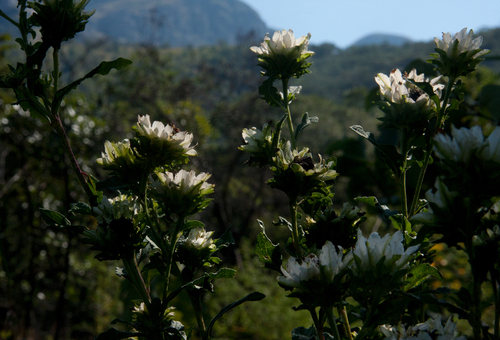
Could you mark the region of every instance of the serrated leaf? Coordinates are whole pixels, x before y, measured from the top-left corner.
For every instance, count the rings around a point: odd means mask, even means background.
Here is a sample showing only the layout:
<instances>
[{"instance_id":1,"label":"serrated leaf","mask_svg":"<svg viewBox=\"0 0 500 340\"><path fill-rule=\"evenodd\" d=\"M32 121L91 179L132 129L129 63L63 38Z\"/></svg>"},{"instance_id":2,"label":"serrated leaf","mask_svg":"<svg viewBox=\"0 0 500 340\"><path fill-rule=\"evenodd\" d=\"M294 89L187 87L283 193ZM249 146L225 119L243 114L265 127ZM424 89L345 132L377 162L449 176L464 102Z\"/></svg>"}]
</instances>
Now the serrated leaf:
<instances>
[{"instance_id":1,"label":"serrated leaf","mask_svg":"<svg viewBox=\"0 0 500 340\"><path fill-rule=\"evenodd\" d=\"M218 250L229 246L235 244L234 238L233 238L231 230L231 227L230 227L222 234L220 238L215 241L215 245Z\"/></svg>"},{"instance_id":2,"label":"serrated leaf","mask_svg":"<svg viewBox=\"0 0 500 340\"><path fill-rule=\"evenodd\" d=\"M396 148L392 145L386 145L378 143L373 134L364 130L362 126L358 125L354 125L349 127L359 135L365 138L377 148L381 153L381 155L395 175L399 178L401 174L401 169L403 165L404 157L397 152Z\"/></svg>"},{"instance_id":3,"label":"serrated leaf","mask_svg":"<svg viewBox=\"0 0 500 340\"><path fill-rule=\"evenodd\" d=\"M230 310L240 305L245 302L252 301L259 301L266 297L265 296L265 295L261 293L257 292L254 292L249 294L243 298L226 306L222 308L219 312L211 321L207 329L207 333L210 337L211 331L216 321L224 314Z\"/></svg>"},{"instance_id":4,"label":"serrated leaf","mask_svg":"<svg viewBox=\"0 0 500 340\"><path fill-rule=\"evenodd\" d=\"M259 88L259 92L261 99L265 100L270 106L277 107L281 107L283 101L280 94L278 92L277 88L273 86L273 85L275 78L271 77L270 77L266 80L265 80Z\"/></svg>"},{"instance_id":5,"label":"serrated leaf","mask_svg":"<svg viewBox=\"0 0 500 340\"><path fill-rule=\"evenodd\" d=\"M263 230L257 237L255 249L255 253L259 256L260 261L264 262L264 267L273 270L277 271L281 273L282 256L278 245L273 244L270 240L265 233L265 228L262 221L258 220L259 224Z\"/></svg>"},{"instance_id":6,"label":"serrated leaf","mask_svg":"<svg viewBox=\"0 0 500 340\"><path fill-rule=\"evenodd\" d=\"M116 340L123 339L131 337L137 337L142 335L141 333L137 333L125 332L119 331L113 328L111 328L106 331L98 335L95 339L96 340Z\"/></svg>"},{"instance_id":7,"label":"serrated leaf","mask_svg":"<svg viewBox=\"0 0 500 340\"><path fill-rule=\"evenodd\" d=\"M46 223L50 225L63 226L71 226L71 222L63 215L60 213L48 209L40 208L40 212L42 213L42 217Z\"/></svg>"},{"instance_id":8,"label":"serrated leaf","mask_svg":"<svg viewBox=\"0 0 500 340\"><path fill-rule=\"evenodd\" d=\"M69 211L67 212L71 213L75 215L79 214L84 215L92 215L92 211L91 207L87 204L82 202L77 202L79 203L71 203L70 206L71 207Z\"/></svg>"},{"instance_id":9,"label":"serrated leaf","mask_svg":"<svg viewBox=\"0 0 500 340\"><path fill-rule=\"evenodd\" d=\"M295 133L295 138L298 139L299 134L308 126L319 121L319 118L317 117L309 117L309 115L306 111L302 117L302 121L301 122L297 127Z\"/></svg>"},{"instance_id":10,"label":"serrated leaf","mask_svg":"<svg viewBox=\"0 0 500 340\"><path fill-rule=\"evenodd\" d=\"M404 287L404 291L407 291L422 284L425 280L432 276L433 276L439 279L443 279L438 269L434 267L427 263L422 263L414 268L407 274L406 282Z\"/></svg>"}]
</instances>

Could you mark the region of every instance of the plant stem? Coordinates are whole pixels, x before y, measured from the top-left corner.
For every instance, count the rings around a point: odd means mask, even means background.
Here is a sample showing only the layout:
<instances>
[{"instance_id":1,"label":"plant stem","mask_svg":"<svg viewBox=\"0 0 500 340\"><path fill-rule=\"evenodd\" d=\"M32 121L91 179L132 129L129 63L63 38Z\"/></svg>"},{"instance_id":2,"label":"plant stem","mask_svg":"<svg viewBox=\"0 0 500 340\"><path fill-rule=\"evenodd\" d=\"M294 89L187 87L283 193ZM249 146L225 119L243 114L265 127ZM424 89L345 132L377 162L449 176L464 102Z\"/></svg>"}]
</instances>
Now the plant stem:
<instances>
[{"instance_id":1,"label":"plant stem","mask_svg":"<svg viewBox=\"0 0 500 340\"><path fill-rule=\"evenodd\" d=\"M300 239L297 220L297 204L294 200L294 202L290 202L290 211L292 227L292 241L295 249L296 255L296 257L301 263L302 259L302 252L300 244Z\"/></svg>"},{"instance_id":2,"label":"plant stem","mask_svg":"<svg viewBox=\"0 0 500 340\"><path fill-rule=\"evenodd\" d=\"M325 340L324 338L323 329L323 325L320 323L315 310L314 308L310 308L309 311L313 320L313 322L314 324L320 340Z\"/></svg>"},{"instance_id":3,"label":"plant stem","mask_svg":"<svg viewBox=\"0 0 500 340\"><path fill-rule=\"evenodd\" d=\"M401 152L404 158L403 167L400 178L400 192L402 204L402 213L404 217L408 218L407 194L406 182L408 154L408 146L406 133L402 130L401 143Z\"/></svg>"},{"instance_id":4,"label":"plant stem","mask_svg":"<svg viewBox=\"0 0 500 340\"><path fill-rule=\"evenodd\" d=\"M131 256L122 259L125 269L127 273L131 279L133 284L144 302L149 311L150 308L150 297L148 292L144 281L137 267L137 263L134 255L132 252Z\"/></svg>"},{"instance_id":5,"label":"plant stem","mask_svg":"<svg viewBox=\"0 0 500 340\"><path fill-rule=\"evenodd\" d=\"M326 313L328 321L330 325L330 326L334 332L334 336L336 340L340 340L341 339L340 335L335 318L334 314L333 313L333 308L328 307L327 309L326 307Z\"/></svg>"},{"instance_id":6,"label":"plant stem","mask_svg":"<svg viewBox=\"0 0 500 340\"><path fill-rule=\"evenodd\" d=\"M490 272L491 282L493 290L494 302L495 311L494 314L494 335L493 339L495 340L499 340L500 338L500 298L498 290L498 286L500 283L498 275L498 272L494 269L493 268Z\"/></svg>"},{"instance_id":7,"label":"plant stem","mask_svg":"<svg viewBox=\"0 0 500 340\"><path fill-rule=\"evenodd\" d=\"M199 329L202 340L207 340L209 339L209 335L206 328L205 323L203 316L201 302L201 294L199 293L193 294L192 295L188 289L188 294L195 313L195 314Z\"/></svg>"},{"instance_id":8,"label":"plant stem","mask_svg":"<svg viewBox=\"0 0 500 340\"><path fill-rule=\"evenodd\" d=\"M339 315L343 317L342 318L344 321L344 325L343 323L344 329L344 331L350 340L352 340L353 339L348 318L347 312L346 311L345 306L339 306L338 309Z\"/></svg>"},{"instance_id":9,"label":"plant stem","mask_svg":"<svg viewBox=\"0 0 500 340\"><path fill-rule=\"evenodd\" d=\"M294 131L292 118L288 100L288 83L289 79L282 79L283 89L283 99L285 106L285 111L287 112L288 118L287 118L290 135L291 146L292 150L296 150L296 144L295 135Z\"/></svg>"},{"instance_id":10,"label":"plant stem","mask_svg":"<svg viewBox=\"0 0 500 340\"><path fill-rule=\"evenodd\" d=\"M166 261L165 284L163 297L163 301L166 301L168 293L170 275L172 266L173 258L175 251L176 244L179 238L180 231L184 223L184 216L180 216L177 222L174 230L171 236L169 248L166 254L165 263ZM166 303L162 308L166 310L167 306Z\"/></svg>"},{"instance_id":11,"label":"plant stem","mask_svg":"<svg viewBox=\"0 0 500 340\"><path fill-rule=\"evenodd\" d=\"M420 171L416 187L411 206L410 211L409 217L413 216L416 212L421 190L427 167L428 167L434 143L434 137L437 132L443 125L446 118L447 113L446 111L451 93L454 85L457 78L449 78L443 101L442 106L439 111L434 130L433 135L429 137L429 141L426 149L426 153L423 165Z\"/></svg>"}]
</instances>

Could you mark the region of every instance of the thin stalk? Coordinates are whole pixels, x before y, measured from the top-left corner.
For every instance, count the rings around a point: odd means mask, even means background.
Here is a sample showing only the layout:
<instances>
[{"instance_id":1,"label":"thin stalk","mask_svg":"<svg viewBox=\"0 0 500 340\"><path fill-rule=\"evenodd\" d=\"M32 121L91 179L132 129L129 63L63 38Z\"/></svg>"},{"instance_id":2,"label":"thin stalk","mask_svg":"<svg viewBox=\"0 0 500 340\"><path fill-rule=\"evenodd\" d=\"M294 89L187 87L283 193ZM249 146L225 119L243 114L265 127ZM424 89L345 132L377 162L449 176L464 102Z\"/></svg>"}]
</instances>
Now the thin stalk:
<instances>
[{"instance_id":1,"label":"thin stalk","mask_svg":"<svg viewBox=\"0 0 500 340\"><path fill-rule=\"evenodd\" d=\"M334 336L336 340L340 340L341 339L340 335L335 318L334 314L333 313L333 308L326 308L326 312L327 318L331 328L334 332Z\"/></svg>"},{"instance_id":2,"label":"thin stalk","mask_svg":"<svg viewBox=\"0 0 500 340\"><path fill-rule=\"evenodd\" d=\"M495 340L499 340L500 338L500 298L498 290L499 281L498 274L493 268L490 272L492 288L493 288L494 302L495 311L494 314L494 335L493 339Z\"/></svg>"},{"instance_id":3,"label":"thin stalk","mask_svg":"<svg viewBox=\"0 0 500 340\"><path fill-rule=\"evenodd\" d=\"M429 143L426 149L426 153L423 165L420 171L410 211L409 217L413 216L416 212L418 201L419 201L420 193L427 168L429 164L430 158L434 143L434 136L429 137ZM449 78L448 83L442 105L438 114L438 119L437 117L435 128L433 132L435 134L442 126L445 120L447 113L446 111L451 93L453 87L457 78Z\"/></svg>"},{"instance_id":4,"label":"thin stalk","mask_svg":"<svg viewBox=\"0 0 500 340\"><path fill-rule=\"evenodd\" d=\"M285 110L287 113L288 117L287 122L288 120L288 124L290 135L291 146L293 150L296 149L296 144L295 135L294 131L292 118L288 100L288 83L289 79L284 79L282 80L283 88L283 99L285 106Z\"/></svg>"},{"instance_id":5,"label":"thin stalk","mask_svg":"<svg viewBox=\"0 0 500 340\"><path fill-rule=\"evenodd\" d=\"M138 269L134 254L130 255L132 256L123 259L123 263L126 271L133 283L138 292L145 304L148 310L150 309L150 297L144 281Z\"/></svg>"},{"instance_id":6,"label":"thin stalk","mask_svg":"<svg viewBox=\"0 0 500 340\"><path fill-rule=\"evenodd\" d=\"M182 227L184 223L184 217L180 215L175 228L173 234L172 233L168 251L166 254L167 256L165 260L166 264L165 283L163 298L163 301L167 301L166 300L168 293L170 275L172 266L173 258L175 251L176 244L179 238L179 234ZM163 308L164 310L168 307L164 304Z\"/></svg>"},{"instance_id":7,"label":"thin stalk","mask_svg":"<svg viewBox=\"0 0 500 340\"><path fill-rule=\"evenodd\" d=\"M343 325L344 327L344 331L347 335L349 339L349 340L353 340L352 333L351 331L347 313L345 307L346 306L340 306L337 308L340 316L342 316L342 318L344 321Z\"/></svg>"},{"instance_id":8,"label":"thin stalk","mask_svg":"<svg viewBox=\"0 0 500 340\"><path fill-rule=\"evenodd\" d=\"M300 263L302 260L302 252L300 244L300 239L297 220L297 206L296 202L290 202L290 211L292 227L292 240L295 250L297 259L298 259Z\"/></svg>"},{"instance_id":9,"label":"thin stalk","mask_svg":"<svg viewBox=\"0 0 500 340\"><path fill-rule=\"evenodd\" d=\"M209 339L209 335L207 331L202 311L201 301L201 297L200 294L192 295L188 293L189 297L194 310L199 329L202 340L207 340Z\"/></svg>"},{"instance_id":10,"label":"thin stalk","mask_svg":"<svg viewBox=\"0 0 500 340\"><path fill-rule=\"evenodd\" d=\"M402 213L404 217L408 218L408 214L407 193L407 173L408 149L408 145L405 132L403 130L401 138L401 152L404 157L403 167L400 178L400 192L402 204Z\"/></svg>"},{"instance_id":11,"label":"thin stalk","mask_svg":"<svg viewBox=\"0 0 500 340\"><path fill-rule=\"evenodd\" d=\"M59 59L58 55L59 50L57 48L53 48L53 64L54 69L53 73L54 83L54 97L57 92L59 83Z\"/></svg>"},{"instance_id":12,"label":"thin stalk","mask_svg":"<svg viewBox=\"0 0 500 340\"><path fill-rule=\"evenodd\" d=\"M313 309L309 309L309 311L313 320L313 322L314 324L320 340L325 340L324 337L323 330L323 326L320 322L316 313L315 309L311 308Z\"/></svg>"}]
</instances>

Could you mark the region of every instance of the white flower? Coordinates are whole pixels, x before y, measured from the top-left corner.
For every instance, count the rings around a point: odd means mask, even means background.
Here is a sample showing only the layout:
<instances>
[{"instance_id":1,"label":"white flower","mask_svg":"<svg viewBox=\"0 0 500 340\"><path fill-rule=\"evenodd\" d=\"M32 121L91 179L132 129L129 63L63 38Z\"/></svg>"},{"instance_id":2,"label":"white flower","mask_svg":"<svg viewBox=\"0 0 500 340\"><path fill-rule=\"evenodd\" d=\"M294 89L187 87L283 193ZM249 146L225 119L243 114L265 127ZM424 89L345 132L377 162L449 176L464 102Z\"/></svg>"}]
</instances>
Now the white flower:
<instances>
[{"instance_id":1,"label":"white flower","mask_svg":"<svg viewBox=\"0 0 500 340\"><path fill-rule=\"evenodd\" d=\"M271 145L272 141L272 135L270 127L268 125L264 125L262 131L255 127L249 128L251 129L244 128L242 132L242 136L246 144L241 146L240 150L251 153L259 153L263 151L263 145Z\"/></svg>"},{"instance_id":2,"label":"white flower","mask_svg":"<svg viewBox=\"0 0 500 340\"><path fill-rule=\"evenodd\" d=\"M452 125L451 136L439 133L435 138L435 153L439 158L459 162L468 163L473 155L485 161L492 161L500 163L500 127L496 127L489 137L485 139L480 126L474 126L470 129L464 128L457 129Z\"/></svg>"},{"instance_id":3,"label":"white flower","mask_svg":"<svg viewBox=\"0 0 500 340\"><path fill-rule=\"evenodd\" d=\"M115 142L105 141L105 152L101 153L102 157L97 159L97 163L101 165L106 169L111 170L128 170L129 168L133 168L136 164L140 163L131 148L130 141L126 139L120 142Z\"/></svg>"},{"instance_id":4,"label":"white flower","mask_svg":"<svg viewBox=\"0 0 500 340\"><path fill-rule=\"evenodd\" d=\"M450 33L443 33L441 40L436 37L434 40L436 47L446 52L449 58L457 58L460 53L466 52L470 53L466 56L470 59L474 59L479 57L489 52L489 50L484 49L480 51L474 51L480 49L483 40L484 39L480 36L474 39L473 38L474 31L471 29L467 35L467 28L463 28L460 32L457 33L452 37Z\"/></svg>"},{"instance_id":5,"label":"white flower","mask_svg":"<svg viewBox=\"0 0 500 340\"><path fill-rule=\"evenodd\" d=\"M138 120L136 132L140 135L147 137L153 141L158 140L164 142L168 142L177 144L182 147L185 155L196 156L197 154L196 150L194 150L194 146L190 146L194 136L191 133L180 131L171 125L165 125L161 122L155 121L151 124L149 115L145 115L143 116L138 116Z\"/></svg>"},{"instance_id":6,"label":"white flower","mask_svg":"<svg viewBox=\"0 0 500 340\"><path fill-rule=\"evenodd\" d=\"M349 252L345 255L343 254L343 250L340 246L338 253L335 246L328 240L318 252L319 264L323 274L323 279L328 283L333 282L334 277L347 267L353 261L353 256L351 252Z\"/></svg>"},{"instance_id":7,"label":"white flower","mask_svg":"<svg viewBox=\"0 0 500 340\"><path fill-rule=\"evenodd\" d=\"M391 261L396 255L398 258L392 266L391 273L393 273L408 266L409 259L417 250L419 246L418 245L410 247L405 251L402 241L403 243L403 233L399 230L395 233L391 235L387 234L382 238L375 232L370 235L368 239L365 238L360 230L358 230L358 238L354 250L355 260L353 263L353 270L356 275L360 276L369 271L375 270L379 261L384 257L386 264Z\"/></svg>"},{"instance_id":8,"label":"white flower","mask_svg":"<svg viewBox=\"0 0 500 340\"><path fill-rule=\"evenodd\" d=\"M441 209L448 209L452 206L454 198L458 196L458 192L450 192L446 185L445 185L438 176L435 183L435 187L437 190L433 194L432 189L427 191L425 195L427 202L432 203ZM429 206L428 211L422 212L415 215L410 218L412 222L427 224L433 224L437 221L437 217L434 213L430 205Z\"/></svg>"},{"instance_id":9,"label":"white flower","mask_svg":"<svg viewBox=\"0 0 500 340\"><path fill-rule=\"evenodd\" d=\"M320 276L319 262L318 257L314 254L310 254L303 258L302 263L299 263L295 258L291 257L288 261L286 267L286 271L282 266L281 269L283 276L277 277L277 281L284 286L296 288L301 286L301 282L319 278Z\"/></svg>"},{"instance_id":10,"label":"white flower","mask_svg":"<svg viewBox=\"0 0 500 340\"><path fill-rule=\"evenodd\" d=\"M265 56L275 57L278 55L284 55L290 58L298 59L301 55L306 54L312 55L315 52L308 51L309 41L311 36L310 32L307 36L302 36L296 40L292 30L291 29L287 31L284 29L281 31L276 31L271 40L267 33L260 47L254 46L249 49L258 55Z\"/></svg>"},{"instance_id":11,"label":"white flower","mask_svg":"<svg viewBox=\"0 0 500 340\"><path fill-rule=\"evenodd\" d=\"M300 94L301 90L302 90L302 86L290 86L288 89L288 98L292 98L299 94ZM283 92L280 92L280 95L282 99L284 99L284 95ZM291 101L291 99L289 103L290 105Z\"/></svg>"},{"instance_id":12,"label":"white flower","mask_svg":"<svg viewBox=\"0 0 500 340\"><path fill-rule=\"evenodd\" d=\"M407 328L402 324L398 324L397 326L383 325L379 326L379 329L385 337L384 340L433 340L431 339L440 340L465 340L466 336L458 336L455 323L450 316L443 327L441 317L434 319L430 318L424 323L418 324L414 326L410 326Z\"/></svg>"},{"instance_id":13,"label":"white flower","mask_svg":"<svg viewBox=\"0 0 500 340\"><path fill-rule=\"evenodd\" d=\"M188 171L181 169L178 173L164 172L156 173L160 182L154 182L153 185L158 191L177 196L188 196L192 197L198 195L204 195L212 192L214 185L206 182L207 179L211 177L211 175L203 172L197 175L194 171Z\"/></svg>"},{"instance_id":14,"label":"white flower","mask_svg":"<svg viewBox=\"0 0 500 340\"><path fill-rule=\"evenodd\" d=\"M409 106L413 108L423 108L432 109L436 107L435 104L424 91L407 81L408 78L416 82L429 82L432 87L435 94L440 98L444 85L439 83L441 76L435 78L430 80L422 74L418 75L414 68L410 73L403 76L399 69L395 69L391 71L390 76L380 73L376 75L375 80L379 86L381 94L387 101L397 104Z\"/></svg>"},{"instance_id":15,"label":"white flower","mask_svg":"<svg viewBox=\"0 0 500 340\"><path fill-rule=\"evenodd\" d=\"M101 203L96 207L92 208L95 215L97 219L100 223L110 223L114 220L117 220L121 218L131 219L141 210L140 205L136 203L136 200L126 195L120 195L112 199L104 197Z\"/></svg>"},{"instance_id":16,"label":"white flower","mask_svg":"<svg viewBox=\"0 0 500 340\"><path fill-rule=\"evenodd\" d=\"M204 248L215 249L216 246L211 238L213 232L207 232L202 228L192 228L189 233L184 244L185 247L199 249Z\"/></svg>"}]
</instances>

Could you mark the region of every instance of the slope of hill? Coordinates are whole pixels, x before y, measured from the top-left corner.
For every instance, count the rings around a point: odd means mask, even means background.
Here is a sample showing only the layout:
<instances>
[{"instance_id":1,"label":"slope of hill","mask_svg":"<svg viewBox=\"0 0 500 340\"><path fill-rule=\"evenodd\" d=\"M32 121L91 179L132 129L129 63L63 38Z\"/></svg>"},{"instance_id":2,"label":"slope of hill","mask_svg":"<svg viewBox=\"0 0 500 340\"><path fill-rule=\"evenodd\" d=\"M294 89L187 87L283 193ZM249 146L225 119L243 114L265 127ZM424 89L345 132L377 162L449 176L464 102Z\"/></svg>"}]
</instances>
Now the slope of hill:
<instances>
[{"instance_id":1,"label":"slope of hill","mask_svg":"<svg viewBox=\"0 0 500 340\"><path fill-rule=\"evenodd\" d=\"M252 8L238 0L150 0L146 1L134 0L92 0L87 6L87 10L96 9L95 13L87 25L87 30L80 36L89 37L107 37L121 43L133 44L142 43L175 46L196 46L209 45L221 42L232 44L239 35L245 35L252 31L259 36L263 36L267 30L266 25ZM8 1L2 10L15 19L17 14L16 5L17 1ZM7 32L13 34L12 25L0 17L0 32Z\"/></svg>"},{"instance_id":2,"label":"slope of hill","mask_svg":"<svg viewBox=\"0 0 500 340\"><path fill-rule=\"evenodd\" d=\"M355 42L352 46L360 46L379 45L388 44L386 45L401 46L406 43L410 43L411 41L410 39L402 36L393 35L389 34L371 34L364 37Z\"/></svg>"}]
</instances>

